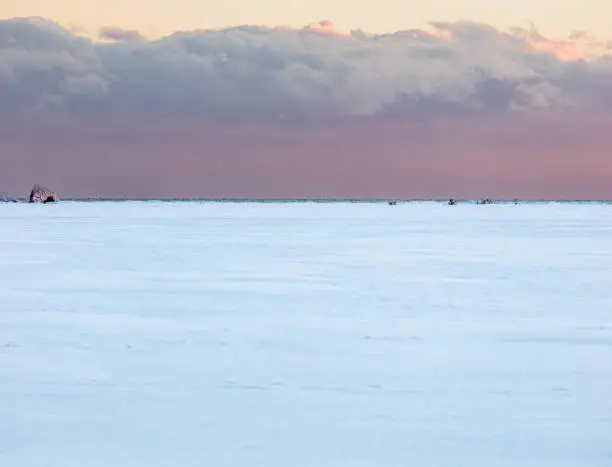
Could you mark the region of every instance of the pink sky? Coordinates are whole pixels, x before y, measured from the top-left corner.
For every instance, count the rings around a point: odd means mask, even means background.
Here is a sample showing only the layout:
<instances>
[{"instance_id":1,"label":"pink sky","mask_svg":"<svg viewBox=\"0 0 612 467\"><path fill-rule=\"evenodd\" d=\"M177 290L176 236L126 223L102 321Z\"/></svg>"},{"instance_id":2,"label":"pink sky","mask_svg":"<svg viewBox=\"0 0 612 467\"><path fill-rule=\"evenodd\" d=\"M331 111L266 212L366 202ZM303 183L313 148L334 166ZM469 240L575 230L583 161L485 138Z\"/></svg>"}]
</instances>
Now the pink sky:
<instances>
[{"instance_id":1,"label":"pink sky","mask_svg":"<svg viewBox=\"0 0 612 467\"><path fill-rule=\"evenodd\" d=\"M375 120L337 121L333 123L303 125L262 123L233 125L190 124L171 122L144 125L80 125L74 122L42 127L3 128L0 132L4 170L0 173L0 186L13 195L23 194L34 183L46 183L66 197L290 197L408 198L412 197L602 199L612 199L611 119L522 120L507 119L462 121L451 120L428 124Z\"/></svg>"}]
</instances>

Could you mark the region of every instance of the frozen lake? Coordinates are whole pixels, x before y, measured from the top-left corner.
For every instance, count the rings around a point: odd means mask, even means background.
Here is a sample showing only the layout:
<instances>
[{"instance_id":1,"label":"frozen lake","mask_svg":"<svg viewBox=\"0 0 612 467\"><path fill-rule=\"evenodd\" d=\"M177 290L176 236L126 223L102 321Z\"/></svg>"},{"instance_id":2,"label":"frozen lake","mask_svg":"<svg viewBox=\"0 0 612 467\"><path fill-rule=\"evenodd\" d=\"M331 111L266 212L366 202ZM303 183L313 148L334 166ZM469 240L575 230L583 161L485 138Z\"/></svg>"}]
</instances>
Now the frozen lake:
<instances>
[{"instance_id":1,"label":"frozen lake","mask_svg":"<svg viewBox=\"0 0 612 467\"><path fill-rule=\"evenodd\" d=\"M0 465L10 467L367 467L610 467L612 463L612 205L547 204L474 206L433 204L267 203L64 202L56 205L0 204Z\"/></svg>"}]
</instances>

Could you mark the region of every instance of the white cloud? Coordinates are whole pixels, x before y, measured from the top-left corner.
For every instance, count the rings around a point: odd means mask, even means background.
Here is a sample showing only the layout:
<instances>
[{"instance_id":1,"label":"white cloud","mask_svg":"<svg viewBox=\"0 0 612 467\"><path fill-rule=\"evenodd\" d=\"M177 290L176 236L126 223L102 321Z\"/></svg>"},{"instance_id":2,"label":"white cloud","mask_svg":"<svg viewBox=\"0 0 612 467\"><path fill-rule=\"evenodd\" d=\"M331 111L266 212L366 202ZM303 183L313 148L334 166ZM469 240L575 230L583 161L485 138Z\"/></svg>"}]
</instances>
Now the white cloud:
<instances>
[{"instance_id":1,"label":"white cloud","mask_svg":"<svg viewBox=\"0 0 612 467\"><path fill-rule=\"evenodd\" d=\"M374 115L379 114L434 115L446 112L511 112L574 107L612 111L612 63L604 44L581 33L557 42L544 38L533 29L502 32L486 25L465 22L433 24L432 31L402 31L394 34L369 36L361 31L345 32L327 20L298 29L251 26L177 33L159 40L147 41L137 32L103 27L100 36L117 42L95 43L42 19L0 20L0 98L4 103L0 112L25 113L66 112L75 114L137 116L259 117L320 115Z\"/></svg>"}]
</instances>

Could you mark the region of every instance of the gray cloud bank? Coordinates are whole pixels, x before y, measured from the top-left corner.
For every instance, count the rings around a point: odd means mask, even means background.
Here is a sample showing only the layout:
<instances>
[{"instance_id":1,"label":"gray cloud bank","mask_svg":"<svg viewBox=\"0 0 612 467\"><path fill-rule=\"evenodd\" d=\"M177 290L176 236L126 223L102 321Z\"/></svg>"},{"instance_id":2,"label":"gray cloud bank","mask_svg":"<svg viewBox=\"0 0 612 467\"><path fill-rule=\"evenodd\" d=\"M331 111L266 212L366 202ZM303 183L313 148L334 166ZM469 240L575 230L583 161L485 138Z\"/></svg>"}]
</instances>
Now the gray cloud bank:
<instances>
[{"instance_id":1,"label":"gray cloud bank","mask_svg":"<svg viewBox=\"0 0 612 467\"><path fill-rule=\"evenodd\" d=\"M359 30L343 34L327 22L301 29L242 26L225 29L179 32L158 40L146 40L138 32L109 27L100 29L101 43L80 37L54 23L39 18L0 20L0 115L6 118L29 116L204 118L280 118L322 116L374 116L425 117L435 115L495 114L563 110L612 113L612 47L578 32L562 43L546 39L533 30L503 32L486 25L466 22L434 23L432 31L411 30L383 35L368 35Z\"/></svg>"}]
</instances>

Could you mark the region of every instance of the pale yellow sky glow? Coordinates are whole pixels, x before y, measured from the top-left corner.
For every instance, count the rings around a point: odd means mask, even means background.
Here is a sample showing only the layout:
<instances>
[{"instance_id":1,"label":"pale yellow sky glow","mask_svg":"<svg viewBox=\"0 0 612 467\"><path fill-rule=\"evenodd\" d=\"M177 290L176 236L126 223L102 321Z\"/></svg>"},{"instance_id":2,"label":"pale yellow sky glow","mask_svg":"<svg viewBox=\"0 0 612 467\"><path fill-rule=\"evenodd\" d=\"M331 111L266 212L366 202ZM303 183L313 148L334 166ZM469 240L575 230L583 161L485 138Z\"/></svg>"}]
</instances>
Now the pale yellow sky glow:
<instances>
[{"instance_id":1,"label":"pale yellow sky glow","mask_svg":"<svg viewBox=\"0 0 612 467\"><path fill-rule=\"evenodd\" d=\"M531 21L546 35L561 37L580 29L602 38L612 38L612 2L608 0L582 0L563 4L557 0L463 0L455 1L443 0L409 3L404 0L382 0L357 2L353 0L260 0L256 2L243 0L0 0L0 18L8 18L18 16L42 16L56 21L66 26L80 27L92 34L101 26L115 26L139 30L146 35L155 36L167 34L177 30L224 27L239 24L258 24L300 26L328 18L343 28L364 30L377 33L423 26L426 21L466 19L486 22L499 27L521 26Z\"/></svg>"}]
</instances>

